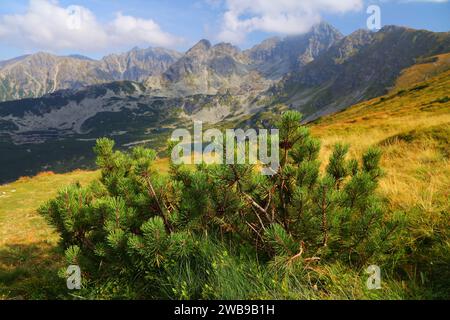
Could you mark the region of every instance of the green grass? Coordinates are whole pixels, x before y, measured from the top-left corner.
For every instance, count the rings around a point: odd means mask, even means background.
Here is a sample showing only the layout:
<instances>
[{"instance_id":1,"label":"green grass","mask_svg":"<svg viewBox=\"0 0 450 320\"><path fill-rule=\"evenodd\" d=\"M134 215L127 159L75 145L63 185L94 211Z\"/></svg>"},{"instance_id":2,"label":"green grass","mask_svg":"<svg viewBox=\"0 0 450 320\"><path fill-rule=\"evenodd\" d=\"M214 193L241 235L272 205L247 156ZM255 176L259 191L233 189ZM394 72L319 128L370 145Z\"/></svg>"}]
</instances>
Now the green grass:
<instances>
[{"instance_id":1,"label":"green grass","mask_svg":"<svg viewBox=\"0 0 450 320\"><path fill-rule=\"evenodd\" d=\"M56 195L57 190L71 183L79 182L84 185L98 177L98 172L75 171L69 174L59 175L51 173L44 173L32 178L23 178L13 183L0 186L0 299L39 299L56 298L64 294L64 282L57 277L57 272L63 262L62 255L57 246L59 237L41 216L37 214L36 209L46 201Z\"/></svg>"}]
</instances>

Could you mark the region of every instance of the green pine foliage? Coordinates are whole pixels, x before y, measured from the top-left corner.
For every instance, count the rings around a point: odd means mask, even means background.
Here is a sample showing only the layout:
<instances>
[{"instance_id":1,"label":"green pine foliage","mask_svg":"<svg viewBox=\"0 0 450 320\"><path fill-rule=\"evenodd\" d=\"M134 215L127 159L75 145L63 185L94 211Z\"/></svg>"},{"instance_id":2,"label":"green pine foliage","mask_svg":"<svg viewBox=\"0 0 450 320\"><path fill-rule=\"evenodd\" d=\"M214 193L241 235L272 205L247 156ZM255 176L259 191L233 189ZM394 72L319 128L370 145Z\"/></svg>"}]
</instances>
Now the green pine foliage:
<instances>
[{"instance_id":1,"label":"green pine foliage","mask_svg":"<svg viewBox=\"0 0 450 320\"><path fill-rule=\"evenodd\" d=\"M281 166L275 176L261 176L254 165L199 165L194 169L184 165L170 164L170 175L163 175L153 169L152 164L156 157L155 151L137 147L126 153L114 151L114 141L99 138L95 148L97 164L101 169L101 179L84 188L75 185L60 191L57 197L39 210L61 234L61 244L65 249L68 263L80 265L83 273L83 296L90 298L252 299L383 298L385 294L395 298L406 298L412 294L398 283L400 279L395 272L395 263L402 258L400 235L406 219L402 214L386 216L383 201L376 194L377 183L383 173L379 165L381 154L378 149L369 149L361 159L348 159L349 145L337 144L323 172L318 157L321 142L311 136L307 128L300 125L301 114L288 110L279 122ZM385 273L382 291L370 291L366 289L364 269L371 264L379 265Z\"/></svg>"}]
</instances>

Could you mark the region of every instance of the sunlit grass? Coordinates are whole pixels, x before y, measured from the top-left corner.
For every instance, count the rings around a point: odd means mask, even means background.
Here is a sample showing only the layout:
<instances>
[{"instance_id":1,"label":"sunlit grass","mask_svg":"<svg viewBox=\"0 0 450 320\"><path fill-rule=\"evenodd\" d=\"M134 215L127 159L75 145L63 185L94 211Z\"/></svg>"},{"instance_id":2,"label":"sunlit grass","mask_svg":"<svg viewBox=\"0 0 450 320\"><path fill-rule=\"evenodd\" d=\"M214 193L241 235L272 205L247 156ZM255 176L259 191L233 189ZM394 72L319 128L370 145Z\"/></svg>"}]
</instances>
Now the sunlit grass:
<instances>
[{"instance_id":1,"label":"sunlit grass","mask_svg":"<svg viewBox=\"0 0 450 320\"><path fill-rule=\"evenodd\" d=\"M448 155L450 136L450 102L443 102L438 101L450 93L450 72L447 72L423 84L428 86L420 90L413 90L407 93L394 93L384 98L377 98L360 104L338 114L327 117L311 127L313 133L321 139L323 147L321 154L322 160L327 159L331 152L333 145L337 142L345 142L351 145L350 156L357 157L369 147L375 145L381 146L383 150L382 166L386 174L380 184L380 192L387 197L394 208L406 209L417 206L424 210L430 211L449 210L448 201L450 186L450 169ZM403 134L410 135L410 141L404 141L395 137Z\"/></svg>"},{"instance_id":2,"label":"sunlit grass","mask_svg":"<svg viewBox=\"0 0 450 320\"><path fill-rule=\"evenodd\" d=\"M0 298L16 298L20 299L27 298L45 298L56 294L54 289L62 283L57 277L57 269L61 266L62 256L57 249L58 235L35 210L46 201L56 195L58 189L72 183L79 182L84 185L98 177L98 172L75 171L71 173L62 175L49 172L40 174L32 178L24 177L13 183L0 186Z\"/></svg>"},{"instance_id":3,"label":"sunlit grass","mask_svg":"<svg viewBox=\"0 0 450 320\"><path fill-rule=\"evenodd\" d=\"M396 82L393 92L410 87L416 83L420 82L425 81L440 73L450 69L450 53L445 53L429 58L422 63L414 65L402 71Z\"/></svg>"}]
</instances>

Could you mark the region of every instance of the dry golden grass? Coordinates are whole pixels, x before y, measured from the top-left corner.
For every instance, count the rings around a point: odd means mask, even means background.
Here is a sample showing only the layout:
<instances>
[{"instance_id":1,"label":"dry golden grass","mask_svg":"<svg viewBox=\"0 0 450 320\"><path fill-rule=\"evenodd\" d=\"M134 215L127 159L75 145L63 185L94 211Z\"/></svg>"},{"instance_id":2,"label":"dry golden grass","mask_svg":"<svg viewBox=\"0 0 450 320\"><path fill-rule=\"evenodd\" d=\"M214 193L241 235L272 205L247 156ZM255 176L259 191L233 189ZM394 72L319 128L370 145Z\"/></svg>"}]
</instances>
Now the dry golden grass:
<instances>
[{"instance_id":1,"label":"dry golden grass","mask_svg":"<svg viewBox=\"0 0 450 320\"><path fill-rule=\"evenodd\" d=\"M422 63L414 65L402 71L401 75L398 78L394 87L393 92L403 89L408 88L415 84L419 82L425 81L435 76L440 73L444 72L450 69L450 53L446 53L444 54L438 55L429 59L429 62Z\"/></svg>"},{"instance_id":2,"label":"dry golden grass","mask_svg":"<svg viewBox=\"0 0 450 320\"><path fill-rule=\"evenodd\" d=\"M313 134L321 138L323 146L321 156L322 160L327 159L331 152L333 145L337 142L345 142L351 145L350 153L351 157L359 157L369 146L380 145L384 152L382 160L382 167L386 170L386 175L380 185L380 191L389 199L394 209L408 209L413 206L417 206L426 211L435 210L445 210L449 213L448 200L450 185L450 170L448 154L450 129L450 102L445 99L450 92L450 70L429 81L416 85L415 90L391 94L382 98L378 98L362 103L337 114L326 117L317 124L311 126ZM412 141L406 142L394 137L404 134L410 134ZM437 141L433 130L439 132L445 141ZM393 137L392 141L384 141Z\"/></svg>"}]
</instances>

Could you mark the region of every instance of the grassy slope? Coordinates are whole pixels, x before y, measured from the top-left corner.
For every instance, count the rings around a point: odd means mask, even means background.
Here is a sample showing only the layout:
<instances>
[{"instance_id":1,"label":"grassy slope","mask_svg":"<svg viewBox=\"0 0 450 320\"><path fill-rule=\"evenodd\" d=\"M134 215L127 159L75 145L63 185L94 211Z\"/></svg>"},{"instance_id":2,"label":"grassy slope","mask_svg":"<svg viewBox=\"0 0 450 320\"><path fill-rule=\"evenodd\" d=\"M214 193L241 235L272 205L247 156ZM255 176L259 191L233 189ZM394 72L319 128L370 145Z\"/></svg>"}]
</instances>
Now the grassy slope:
<instances>
[{"instance_id":1,"label":"grassy slope","mask_svg":"<svg viewBox=\"0 0 450 320\"><path fill-rule=\"evenodd\" d=\"M450 91L450 70L409 89L362 103L340 113L321 119L311 126L314 134L323 140L322 158L328 156L334 143L338 141L345 141L351 144L351 155L356 156L372 145L380 145L384 151L382 164L386 171L386 177L381 181L380 192L389 197L392 210L406 210L419 209L425 220L438 212L449 212L450 168L449 164L450 116L450 103L447 97ZM64 283L56 280L56 271L62 264L61 253L57 251L56 244L58 237L40 216L36 214L36 209L46 200L50 198L63 186L78 181L84 185L98 176L97 172L78 171L64 175L53 175L43 174L30 179L23 179L11 184L0 186L0 298L36 298L57 297L60 292L55 286L55 281L63 287ZM162 160L155 165L161 170L167 167L166 163ZM434 223L431 217L429 224Z\"/></svg>"},{"instance_id":2,"label":"grassy slope","mask_svg":"<svg viewBox=\"0 0 450 320\"><path fill-rule=\"evenodd\" d=\"M351 154L355 156L360 155L362 151L372 145L378 145L382 147L384 152L382 165L386 171L386 176L381 182L380 190L391 200L392 208L409 209L413 206L418 206L426 212L443 210L449 212L448 202L450 183L449 153L450 147L450 102L447 98L450 92L450 70L428 81L416 85L406 91L394 93L362 103L342 112L322 119L312 126L313 133L321 138L323 143L322 156L326 157L330 154L332 145L338 141L344 141L351 144Z\"/></svg>"},{"instance_id":3,"label":"grassy slope","mask_svg":"<svg viewBox=\"0 0 450 320\"><path fill-rule=\"evenodd\" d=\"M409 87L415 84L429 79L443 72L450 70L450 53L443 54L428 58L421 62L413 66L402 71L401 75L398 78L392 92L398 91Z\"/></svg>"},{"instance_id":4,"label":"grassy slope","mask_svg":"<svg viewBox=\"0 0 450 320\"><path fill-rule=\"evenodd\" d=\"M58 236L55 232L36 211L38 207L56 195L57 191L66 186L78 182L84 186L100 176L98 171L93 172L77 170L73 172L65 174L42 173L32 178L22 178L13 183L0 186L0 299L20 299L24 298L41 299L61 297L60 293L65 291L64 284L57 276L58 269L62 267L62 253L57 249ZM167 171L167 161L163 159L155 162L156 168L162 172ZM54 283L59 283L60 287L55 287Z\"/></svg>"},{"instance_id":5,"label":"grassy slope","mask_svg":"<svg viewBox=\"0 0 450 320\"><path fill-rule=\"evenodd\" d=\"M55 283L57 271L61 264L61 256L56 247L58 237L42 217L36 213L36 209L45 201L56 195L57 190L67 185L78 181L83 184L87 184L99 175L95 172L76 171L63 175L56 175L49 173L44 173L32 178L23 178L11 184L0 186L0 298L35 298L56 297L58 290L49 284Z\"/></svg>"}]
</instances>

